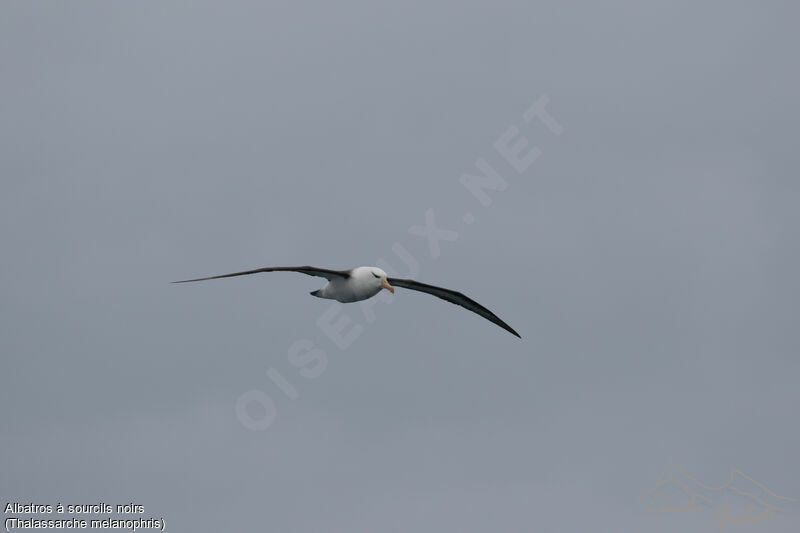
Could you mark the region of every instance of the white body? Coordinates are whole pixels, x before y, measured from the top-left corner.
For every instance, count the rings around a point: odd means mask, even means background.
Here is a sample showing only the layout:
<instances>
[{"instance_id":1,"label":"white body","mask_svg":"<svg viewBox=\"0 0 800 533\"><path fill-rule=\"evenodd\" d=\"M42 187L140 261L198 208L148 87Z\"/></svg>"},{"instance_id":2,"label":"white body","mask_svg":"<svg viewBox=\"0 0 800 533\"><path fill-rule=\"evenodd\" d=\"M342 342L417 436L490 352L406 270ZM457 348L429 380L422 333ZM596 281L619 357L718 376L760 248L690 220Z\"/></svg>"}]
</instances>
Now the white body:
<instances>
[{"instance_id":1,"label":"white body","mask_svg":"<svg viewBox=\"0 0 800 533\"><path fill-rule=\"evenodd\" d=\"M382 284L386 278L386 274L381 268L361 266L353 269L347 279L335 278L331 280L321 289L311 293L312 295L322 298L333 299L343 303L360 301L372 297L386 287Z\"/></svg>"}]
</instances>

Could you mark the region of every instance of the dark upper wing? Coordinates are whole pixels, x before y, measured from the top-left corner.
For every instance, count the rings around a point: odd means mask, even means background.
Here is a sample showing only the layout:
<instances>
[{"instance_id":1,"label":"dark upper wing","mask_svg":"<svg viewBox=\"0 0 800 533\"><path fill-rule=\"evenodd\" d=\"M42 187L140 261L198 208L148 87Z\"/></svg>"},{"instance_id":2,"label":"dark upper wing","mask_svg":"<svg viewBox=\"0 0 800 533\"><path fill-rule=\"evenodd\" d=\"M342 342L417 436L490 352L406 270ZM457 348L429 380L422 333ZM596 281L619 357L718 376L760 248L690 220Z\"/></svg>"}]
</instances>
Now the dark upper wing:
<instances>
[{"instance_id":1,"label":"dark upper wing","mask_svg":"<svg viewBox=\"0 0 800 533\"><path fill-rule=\"evenodd\" d=\"M501 327L516 336L521 338L517 332L493 313L489 310L463 294L459 292L426 284L413 280L393 278L388 278L389 283L394 286L406 288L431 294L452 303L463 307L483 317Z\"/></svg>"},{"instance_id":2,"label":"dark upper wing","mask_svg":"<svg viewBox=\"0 0 800 533\"><path fill-rule=\"evenodd\" d=\"M176 281L171 283L182 283L239 276L265 272L286 271L299 272L311 276L323 277L329 280L336 278L346 279L350 277L350 271L341 271L319 268L308 266L299 266L295 267L268 267L252 270L214 276L187 280Z\"/></svg>"}]
</instances>

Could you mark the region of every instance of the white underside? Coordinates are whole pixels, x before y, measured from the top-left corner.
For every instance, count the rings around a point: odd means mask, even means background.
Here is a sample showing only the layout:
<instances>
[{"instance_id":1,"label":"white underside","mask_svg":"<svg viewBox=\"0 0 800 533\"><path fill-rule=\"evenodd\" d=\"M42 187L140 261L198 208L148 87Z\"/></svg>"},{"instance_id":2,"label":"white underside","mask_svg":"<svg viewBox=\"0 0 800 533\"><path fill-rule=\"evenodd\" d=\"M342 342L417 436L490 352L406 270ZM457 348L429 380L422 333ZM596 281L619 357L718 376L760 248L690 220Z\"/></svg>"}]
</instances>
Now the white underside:
<instances>
[{"instance_id":1,"label":"white underside","mask_svg":"<svg viewBox=\"0 0 800 533\"><path fill-rule=\"evenodd\" d=\"M371 267L358 267L351 272L351 276L347 279L335 278L318 291L313 294L318 297L336 300L344 303L360 301L370 298L382 290L379 279L377 279L373 276Z\"/></svg>"}]
</instances>

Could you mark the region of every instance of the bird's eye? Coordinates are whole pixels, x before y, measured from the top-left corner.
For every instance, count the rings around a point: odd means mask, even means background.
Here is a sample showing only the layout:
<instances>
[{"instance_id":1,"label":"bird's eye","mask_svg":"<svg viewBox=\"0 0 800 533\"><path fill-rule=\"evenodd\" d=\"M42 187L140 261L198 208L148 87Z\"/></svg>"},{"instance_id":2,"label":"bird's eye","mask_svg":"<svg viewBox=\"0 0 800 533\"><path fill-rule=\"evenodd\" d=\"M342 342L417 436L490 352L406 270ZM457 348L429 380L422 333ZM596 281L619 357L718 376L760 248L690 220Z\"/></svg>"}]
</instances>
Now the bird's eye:
<instances>
[{"instance_id":1,"label":"bird's eye","mask_svg":"<svg viewBox=\"0 0 800 533\"><path fill-rule=\"evenodd\" d=\"M380 278L380 276L376 274L373 271L372 274L375 278Z\"/></svg>"}]
</instances>

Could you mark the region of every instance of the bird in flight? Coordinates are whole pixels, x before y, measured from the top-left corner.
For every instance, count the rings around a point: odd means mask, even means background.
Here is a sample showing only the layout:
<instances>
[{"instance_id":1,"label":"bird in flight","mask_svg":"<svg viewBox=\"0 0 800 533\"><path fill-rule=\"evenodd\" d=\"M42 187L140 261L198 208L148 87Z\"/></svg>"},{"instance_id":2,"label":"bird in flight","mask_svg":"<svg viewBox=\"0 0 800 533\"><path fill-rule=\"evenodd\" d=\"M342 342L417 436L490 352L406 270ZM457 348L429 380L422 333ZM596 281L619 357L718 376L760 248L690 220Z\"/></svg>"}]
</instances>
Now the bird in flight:
<instances>
[{"instance_id":1,"label":"bird in flight","mask_svg":"<svg viewBox=\"0 0 800 533\"><path fill-rule=\"evenodd\" d=\"M323 288L309 293L316 297L336 300L344 303L355 302L367 299L377 294L384 288L394 294L396 286L430 294L449 302L463 307L483 317L516 336L521 338L517 332L488 309L459 292L423 283L413 280L388 277L385 271L377 267L362 266L349 270L335 270L304 266L295 267L269 267L227 274L172 282L177 283L193 282L269 272L286 271L297 272L311 276L326 278L328 282Z\"/></svg>"}]
</instances>

